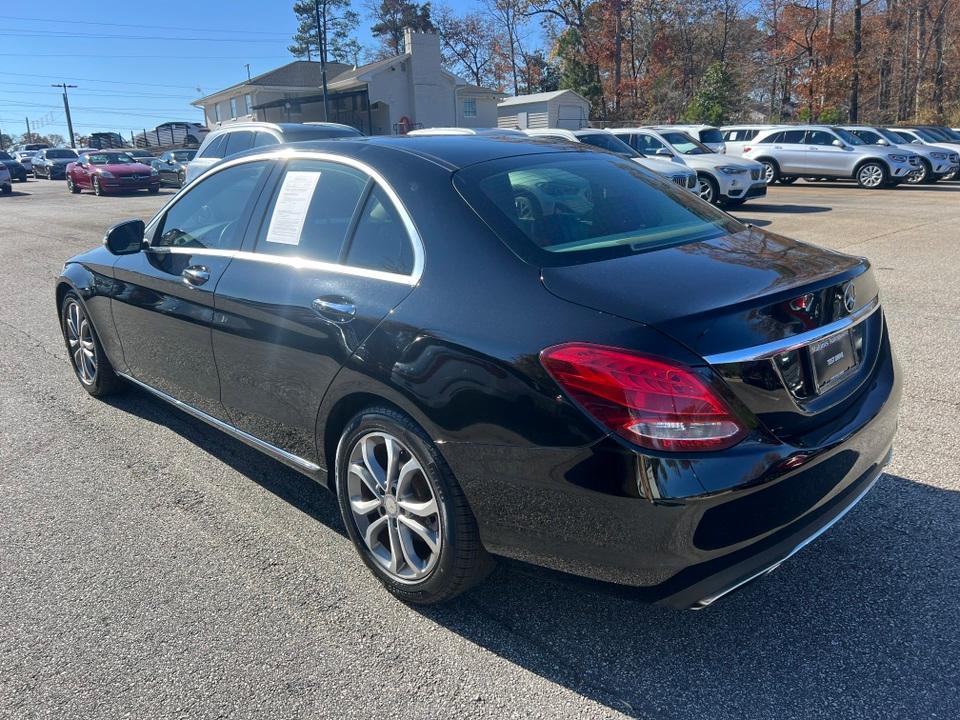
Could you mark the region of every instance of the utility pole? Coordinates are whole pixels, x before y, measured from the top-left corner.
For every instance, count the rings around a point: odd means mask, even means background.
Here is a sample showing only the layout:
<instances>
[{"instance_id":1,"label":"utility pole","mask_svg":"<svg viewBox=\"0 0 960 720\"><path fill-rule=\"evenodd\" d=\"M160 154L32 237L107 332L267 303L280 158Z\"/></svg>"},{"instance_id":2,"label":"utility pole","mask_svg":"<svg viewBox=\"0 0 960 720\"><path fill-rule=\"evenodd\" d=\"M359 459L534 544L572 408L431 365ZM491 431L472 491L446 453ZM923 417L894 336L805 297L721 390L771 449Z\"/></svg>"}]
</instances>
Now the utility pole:
<instances>
[{"instance_id":1,"label":"utility pole","mask_svg":"<svg viewBox=\"0 0 960 720\"><path fill-rule=\"evenodd\" d=\"M322 92L324 115L323 120L328 122L329 116L327 89L326 62L326 57L325 34L321 23L320 0L314 0L314 6L317 26L318 48L320 58L321 70Z\"/></svg>"},{"instance_id":2,"label":"utility pole","mask_svg":"<svg viewBox=\"0 0 960 720\"><path fill-rule=\"evenodd\" d=\"M62 87L63 91L63 100L66 119L68 128L69 138L71 148L76 148L76 144L75 139L70 111L67 90L69 88L77 88L77 85L69 85L65 83L58 84L52 84L51 87Z\"/></svg>"},{"instance_id":3,"label":"utility pole","mask_svg":"<svg viewBox=\"0 0 960 720\"><path fill-rule=\"evenodd\" d=\"M250 65L251 64L247 63L244 65L247 71L248 81L251 80Z\"/></svg>"},{"instance_id":4,"label":"utility pole","mask_svg":"<svg viewBox=\"0 0 960 720\"><path fill-rule=\"evenodd\" d=\"M27 132L26 135L27 139L27 143L31 143L31 134L29 118L27 117L25 118L26 124L26 128Z\"/></svg>"}]
</instances>

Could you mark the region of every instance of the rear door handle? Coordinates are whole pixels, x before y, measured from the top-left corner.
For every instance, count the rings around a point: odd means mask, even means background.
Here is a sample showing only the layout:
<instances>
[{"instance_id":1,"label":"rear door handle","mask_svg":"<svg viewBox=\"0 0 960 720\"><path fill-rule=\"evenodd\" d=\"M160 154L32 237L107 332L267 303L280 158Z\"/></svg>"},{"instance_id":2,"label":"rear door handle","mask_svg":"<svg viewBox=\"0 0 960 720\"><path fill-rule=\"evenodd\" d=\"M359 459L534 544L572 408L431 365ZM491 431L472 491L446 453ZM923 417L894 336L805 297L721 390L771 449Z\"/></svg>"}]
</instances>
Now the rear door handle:
<instances>
[{"instance_id":1,"label":"rear door handle","mask_svg":"<svg viewBox=\"0 0 960 720\"><path fill-rule=\"evenodd\" d=\"M201 265L195 265L185 268L181 273L183 281L187 285L196 287L205 284L210 278L210 273L208 267Z\"/></svg>"},{"instance_id":2,"label":"rear door handle","mask_svg":"<svg viewBox=\"0 0 960 720\"><path fill-rule=\"evenodd\" d=\"M327 319L337 323L346 323L352 320L356 314L356 307L348 299L340 297L326 297L313 300L311 304L313 310L319 315Z\"/></svg>"}]
</instances>

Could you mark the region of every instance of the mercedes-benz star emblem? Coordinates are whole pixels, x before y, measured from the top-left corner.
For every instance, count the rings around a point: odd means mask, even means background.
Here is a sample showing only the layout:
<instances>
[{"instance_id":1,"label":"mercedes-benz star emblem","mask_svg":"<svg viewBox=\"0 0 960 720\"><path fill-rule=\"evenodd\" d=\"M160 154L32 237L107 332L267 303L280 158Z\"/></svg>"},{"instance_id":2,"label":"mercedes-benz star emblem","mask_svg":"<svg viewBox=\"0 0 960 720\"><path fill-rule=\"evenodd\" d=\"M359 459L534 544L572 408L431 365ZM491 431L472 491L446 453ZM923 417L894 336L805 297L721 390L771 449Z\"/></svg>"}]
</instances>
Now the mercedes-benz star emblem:
<instances>
[{"instance_id":1,"label":"mercedes-benz star emblem","mask_svg":"<svg viewBox=\"0 0 960 720\"><path fill-rule=\"evenodd\" d=\"M843 296L844 306L848 312L852 312L856 304L856 289L854 284L851 282L844 285Z\"/></svg>"}]
</instances>

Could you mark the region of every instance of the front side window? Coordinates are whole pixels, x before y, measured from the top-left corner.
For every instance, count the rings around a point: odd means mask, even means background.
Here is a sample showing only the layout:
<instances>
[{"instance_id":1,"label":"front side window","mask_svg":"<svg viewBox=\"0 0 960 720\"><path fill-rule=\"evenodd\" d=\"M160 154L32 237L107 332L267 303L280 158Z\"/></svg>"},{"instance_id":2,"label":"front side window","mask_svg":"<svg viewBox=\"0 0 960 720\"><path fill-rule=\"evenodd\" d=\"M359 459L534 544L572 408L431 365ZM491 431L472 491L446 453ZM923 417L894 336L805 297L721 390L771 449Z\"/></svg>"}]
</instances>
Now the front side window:
<instances>
[{"instance_id":1,"label":"front side window","mask_svg":"<svg viewBox=\"0 0 960 720\"><path fill-rule=\"evenodd\" d=\"M860 129L850 131L866 144L877 144L883 138L877 133L872 131Z\"/></svg>"},{"instance_id":2,"label":"front side window","mask_svg":"<svg viewBox=\"0 0 960 720\"><path fill-rule=\"evenodd\" d=\"M254 200L253 194L268 166L268 162L251 162L233 166L212 174L194 186L173 205L164 217L159 231L160 235L152 244L158 247L182 247L203 249L232 250L239 249L244 233L239 221L249 203Z\"/></svg>"},{"instance_id":3,"label":"front side window","mask_svg":"<svg viewBox=\"0 0 960 720\"><path fill-rule=\"evenodd\" d=\"M367 175L353 168L329 162L313 160L293 160L288 163L285 174L276 191L256 245L256 252L293 257L325 262L337 262L358 207L365 193L369 179Z\"/></svg>"},{"instance_id":4,"label":"front side window","mask_svg":"<svg viewBox=\"0 0 960 720\"><path fill-rule=\"evenodd\" d=\"M356 267L403 275L412 274L414 267L414 253L404 225L395 207L381 187L375 186L369 196L361 213L346 256L346 264Z\"/></svg>"},{"instance_id":5,"label":"front side window","mask_svg":"<svg viewBox=\"0 0 960 720\"><path fill-rule=\"evenodd\" d=\"M468 117L472 118L477 116L477 107L475 98L465 98L463 101L463 109L464 117Z\"/></svg>"},{"instance_id":6,"label":"front side window","mask_svg":"<svg viewBox=\"0 0 960 720\"><path fill-rule=\"evenodd\" d=\"M638 150L647 155L655 155L658 150L665 149L666 145L654 136L641 133L634 136L636 138L638 146Z\"/></svg>"},{"instance_id":7,"label":"front side window","mask_svg":"<svg viewBox=\"0 0 960 720\"><path fill-rule=\"evenodd\" d=\"M467 202L521 258L540 266L571 265L640 253L656 248L705 240L746 229L739 222L695 197L691 192L653 175L629 160L602 154L554 153L513 157L475 164L454 173L454 185Z\"/></svg>"},{"instance_id":8,"label":"front side window","mask_svg":"<svg viewBox=\"0 0 960 720\"><path fill-rule=\"evenodd\" d=\"M836 138L831 134L825 131L813 130L807 132L805 139L805 144L822 146L831 145Z\"/></svg>"}]
</instances>

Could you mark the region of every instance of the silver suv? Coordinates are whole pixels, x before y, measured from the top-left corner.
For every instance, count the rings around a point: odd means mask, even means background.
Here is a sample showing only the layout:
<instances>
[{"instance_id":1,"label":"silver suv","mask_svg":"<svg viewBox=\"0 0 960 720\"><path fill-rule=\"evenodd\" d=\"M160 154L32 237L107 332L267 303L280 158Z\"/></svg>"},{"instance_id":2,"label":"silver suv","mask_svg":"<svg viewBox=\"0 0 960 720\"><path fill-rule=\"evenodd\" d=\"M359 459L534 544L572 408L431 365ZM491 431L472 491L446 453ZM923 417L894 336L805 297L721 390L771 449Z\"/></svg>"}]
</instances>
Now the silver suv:
<instances>
[{"instance_id":1,"label":"silver suv","mask_svg":"<svg viewBox=\"0 0 960 720\"><path fill-rule=\"evenodd\" d=\"M348 136L362 136L360 132L351 126L334 123L288 123L240 122L226 125L207 134L199 148L196 155L187 165L185 179L187 184L222 159L229 157L253 148L284 143L326 139Z\"/></svg>"},{"instance_id":2,"label":"silver suv","mask_svg":"<svg viewBox=\"0 0 960 720\"><path fill-rule=\"evenodd\" d=\"M692 192L699 192L699 181L696 173L684 165L672 163L669 158L647 157L614 136L611 132L601 129L591 129L571 130L555 129L530 129L522 131L528 136L564 140L591 145L629 158L651 171Z\"/></svg>"},{"instance_id":3,"label":"silver suv","mask_svg":"<svg viewBox=\"0 0 960 720\"><path fill-rule=\"evenodd\" d=\"M767 189L763 176L763 166L755 161L716 153L686 133L676 129L655 127L651 128L611 128L610 132L637 150L649 156L671 159L675 162L685 164L697 173L700 183L700 196L708 202L729 207L741 206L747 199L766 195Z\"/></svg>"},{"instance_id":4,"label":"silver suv","mask_svg":"<svg viewBox=\"0 0 960 720\"><path fill-rule=\"evenodd\" d=\"M951 150L933 145L910 144L897 134L882 128L863 126L845 126L844 128L868 144L885 146L895 149L903 149L916 153L920 158L921 167L907 178L909 184L933 183L956 172L960 166L960 156L956 150Z\"/></svg>"},{"instance_id":5,"label":"silver suv","mask_svg":"<svg viewBox=\"0 0 960 720\"><path fill-rule=\"evenodd\" d=\"M743 156L764 164L764 176L768 184L777 181L788 184L800 177L823 178L852 178L863 188L874 189L898 184L921 167L919 156L910 150L873 145L868 145L855 135L839 127L810 125L773 129L759 133L743 151Z\"/></svg>"}]
</instances>

